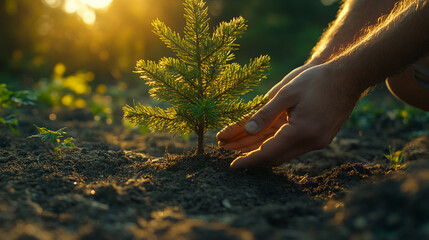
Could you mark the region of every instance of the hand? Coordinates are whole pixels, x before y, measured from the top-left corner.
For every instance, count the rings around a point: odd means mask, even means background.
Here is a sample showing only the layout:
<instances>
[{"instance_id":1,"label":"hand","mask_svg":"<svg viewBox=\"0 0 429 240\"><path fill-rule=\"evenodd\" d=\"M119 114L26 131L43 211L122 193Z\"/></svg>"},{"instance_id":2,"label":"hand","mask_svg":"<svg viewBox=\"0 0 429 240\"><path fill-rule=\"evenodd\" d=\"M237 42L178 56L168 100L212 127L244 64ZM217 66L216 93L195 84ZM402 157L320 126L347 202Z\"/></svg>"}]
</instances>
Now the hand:
<instances>
[{"instance_id":1,"label":"hand","mask_svg":"<svg viewBox=\"0 0 429 240\"><path fill-rule=\"evenodd\" d=\"M234 160L230 167L237 168L250 168L260 166L276 166L281 164L309 151L325 148L336 135L349 116L357 102L363 90L355 87L352 76L334 71L332 66L325 64L307 69L281 88L273 98L252 117L248 121L245 127L250 133L247 137L242 137L235 141L224 146L232 146L236 149L245 149L250 139L263 141L260 147ZM271 136L265 139L262 137L270 135L260 133L273 131L279 129ZM285 123L280 126L277 122L278 118ZM287 118L281 117L286 114Z\"/></svg>"},{"instance_id":2,"label":"hand","mask_svg":"<svg viewBox=\"0 0 429 240\"><path fill-rule=\"evenodd\" d=\"M272 122L271 126L261 131L255 135L251 135L244 129L244 125L248 118L245 118L238 123L235 123L226 127L217 134L218 144L223 147L227 149L234 150L239 150L243 152L248 152L257 149L261 145L263 141L274 135L277 130L287 122L287 114L282 114L284 115L279 116L276 120ZM267 95L271 100L282 87L291 81L297 76L304 71L316 65L315 63L309 63L307 64L295 69L286 76L269 91Z\"/></svg>"}]
</instances>

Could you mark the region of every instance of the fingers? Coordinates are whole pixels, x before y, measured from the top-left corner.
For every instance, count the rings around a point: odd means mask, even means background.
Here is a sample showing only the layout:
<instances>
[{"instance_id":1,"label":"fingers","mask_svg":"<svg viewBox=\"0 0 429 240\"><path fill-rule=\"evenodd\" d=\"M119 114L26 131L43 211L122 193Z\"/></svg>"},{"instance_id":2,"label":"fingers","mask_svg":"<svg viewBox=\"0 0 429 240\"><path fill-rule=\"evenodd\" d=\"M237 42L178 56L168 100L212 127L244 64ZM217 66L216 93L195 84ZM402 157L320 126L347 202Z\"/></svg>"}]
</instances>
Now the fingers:
<instances>
[{"instance_id":1,"label":"fingers","mask_svg":"<svg viewBox=\"0 0 429 240\"><path fill-rule=\"evenodd\" d=\"M286 113L286 111L294 105L294 101L290 98L288 93L284 89L269 102L259 110L249 119L244 127L247 133L252 134L256 134L261 131L270 127L282 116L282 113Z\"/></svg>"},{"instance_id":2,"label":"fingers","mask_svg":"<svg viewBox=\"0 0 429 240\"><path fill-rule=\"evenodd\" d=\"M218 141L218 146L223 147L230 150L236 150L247 146L256 142L262 143L265 139L273 135L282 125L286 123L288 118L287 113L278 115L275 121L271 123L261 136L252 137L254 136L248 134L245 130L243 126L247 120L246 118L237 123L235 123L226 127L219 132L216 137ZM273 128L273 131L268 129ZM251 139L245 139L249 137Z\"/></svg>"},{"instance_id":3,"label":"fingers","mask_svg":"<svg viewBox=\"0 0 429 240\"><path fill-rule=\"evenodd\" d=\"M275 122L271 127L255 135L250 135L246 133L246 136L244 136L238 139L238 138L231 140L227 142L219 142L219 146L221 146L225 148L225 149L234 150L239 150L243 152L247 152L255 149L261 145L264 141L270 137L271 137L277 132L280 127L287 123L287 116L286 114L282 114ZM254 146L252 146L257 144L259 146L255 147Z\"/></svg>"},{"instance_id":4,"label":"fingers","mask_svg":"<svg viewBox=\"0 0 429 240\"><path fill-rule=\"evenodd\" d=\"M299 152L295 147L297 142L296 137L298 133L293 125L286 124L275 135L264 142L259 149L250 152L243 156L236 158L231 164L231 168L239 169L248 168L254 168L260 166L276 166L291 159L296 156Z\"/></svg>"},{"instance_id":5,"label":"fingers","mask_svg":"<svg viewBox=\"0 0 429 240\"><path fill-rule=\"evenodd\" d=\"M274 135L278 128L274 129L275 128L271 128L264 131L259 134L255 135L247 135L247 136L240 139L234 140L236 141L231 141L221 146L225 148L225 149L232 150L241 150L255 144L261 144L268 138Z\"/></svg>"},{"instance_id":6,"label":"fingers","mask_svg":"<svg viewBox=\"0 0 429 240\"><path fill-rule=\"evenodd\" d=\"M257 149L262 145L259 143L257 144L253 144L253 145L242 148L239 149L239 151L243 153L247 153Z\"/></svg>"},{"instance_id":7,"label":"fingers","mask_svg":"<svg viewBox=\"0 0 429 240\"><path fill-rule=\"evenodd\" d=\"M218 145L219 147L223 147L227 149L233 150L232 148L224 147L229 144L241 140L239 139L243 139L249 136L249 134L245 131L243 127L240 128L242 128L240 132L236 132L238 133L234 136L228 139L226 138L222 138L222 140L219 136L218 141Z\"/></svg>"},{"instance_id":8,"label":"fingers","mask_svg":"<svg viewBox=\"0 0 429 240\"><path fill-rule=\"evenodd\" d=\"M216 136L216 137L219 142L219 146L225 145L227 143L236 139L238 139L248 135L246 131L244 129L244 125L247 120L246 118L236 123L234 123L222 129Z\"/></svg>"},{"instance_id":9,"label":"fingers","mask_svg":"<svg viewBox=\"0 0 429 240\"><path fill-rule=\"evenodd\" d=\"M247 153L255 150L259 148L263 142L258 142L258 143L248 146L238 149L239 151L243 153ZM269 138L273 136L274 134L269 137Z\"/></svg>"},{"instance_id":10,"label":"fingers","mask_svg":"<svg viewBox=\"0 0 429 240\"><path fill-rule=\"evenodd\" d=\"M296 126L292 120L292 123L283 125L283 127L278 130L274 136L268 139L261 145L259 149L254 150L234 160L231 164L231 168L241 169L246 168L252 168L260 166L277 166L307 152L320 149L327 147L332 140L333 137L320 131L329 127L318 124L317 119L307 120L302 118L298 118L302 120Z\"/></svg>"},{"instance_id":11,"label":"fingers","mask_svg":"<svg viewBox=\"0 0 429 240\"><path fill-rule=\"evenodd\" d=\"M311 66L303 66L300 68L296 69L290 73L281 81L268 92L267 95L272 100L257 112L248 122L246 117L238 123L233 124L223 129L218 133L216 137L219 142L219 146L223 146L228 143L247 136L249 132L251 134L255 134L262 130L270 127L270 125L274 123L277 116L282 112L288 108L285 106L281 106L288 102L283 95L287 94L286 90L285 92L279 96L277 94L283 87L303 71ZM247 122L246 126L244 124Z\"/></svg>"}]
</instances>

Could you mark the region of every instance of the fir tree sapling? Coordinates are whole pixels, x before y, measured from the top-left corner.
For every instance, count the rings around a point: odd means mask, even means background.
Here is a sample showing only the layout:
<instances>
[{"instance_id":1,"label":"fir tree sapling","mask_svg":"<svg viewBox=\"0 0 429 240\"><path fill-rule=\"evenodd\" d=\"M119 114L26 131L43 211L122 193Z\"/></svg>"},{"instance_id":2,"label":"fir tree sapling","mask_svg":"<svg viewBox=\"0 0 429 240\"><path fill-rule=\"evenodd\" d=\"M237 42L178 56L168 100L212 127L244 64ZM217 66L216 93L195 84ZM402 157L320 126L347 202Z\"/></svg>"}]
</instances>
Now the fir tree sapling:
<instances>
[{"instance_id":1,"label":"fir tree sapling","mask_svg":"<svg viewBox=\"0 0 429 240\"><path fill-rule=\"evenodd\" d=\"M163 131L184 134L193 132L197 134L198 138L197 154L204 154L204 135L208 129L218 129L226 125L237 121L247 114L255 111L263 105L267 99L259 95L247 103L239 97L258 85L261 79L266 78L269 68L269 56L261 56L251 60L249 64L242 66L236 63L230 63L234 58L232 51L237 49L236 39L240 37L247 28L245 20L241 17L235 18L228 22L222 22L214 29L213 33L209 33L209 24L208 9L202 0L186 0L184 4L185 8L185 26L183 36L173 31L158 19L152 22L154 31L167 46L174 51L176 58L167 57L161 58L158 63L147 60L137 61L136 70L150 87L150 96L157 100L168 103L172 106L166 109L139 104L132 106L124 106L124 119L134 124L144 125L155 131Z\"/></svg>"}]
</instances>

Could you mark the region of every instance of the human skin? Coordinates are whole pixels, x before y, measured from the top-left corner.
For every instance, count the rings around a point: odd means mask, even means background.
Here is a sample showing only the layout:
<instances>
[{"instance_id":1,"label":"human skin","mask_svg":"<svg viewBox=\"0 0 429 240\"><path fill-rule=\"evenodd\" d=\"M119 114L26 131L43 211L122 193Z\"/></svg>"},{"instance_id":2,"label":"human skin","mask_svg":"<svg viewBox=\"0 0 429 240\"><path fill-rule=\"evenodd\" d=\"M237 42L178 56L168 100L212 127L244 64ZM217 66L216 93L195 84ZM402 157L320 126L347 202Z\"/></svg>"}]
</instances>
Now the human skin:
<instances>
[{"instance_id":1,"label":"human skin","mask_svg":"<svg viewBox=\"0 0 429 240\"><path fill-rule=\"evenodd\" d=\"M292 71L287 75L266 94L271 100L282 87L288 83L305 70L328 61L333 56L337 55L349 45L365 34L364 29L377 23L378 19L382 16L390 13L394 6L399 0L349 0L344 2L340 10L336 19L324 33L318 43L313 49L311 56L304 66L299 67ZM240 122L229 126L223 129L217 136L219 142L219 146L232 150L239 150L243 152L248 152L256 149L267 139L273 136L281 126L287 122L287 116L284 114L273 121L270 127L254 135L248 133L243 127L248 118L244 119ZM362 12L367 13L363 19Z\"/></svg>"},{"instance_id":2,"label":"human skin","mask_svg":"<svg viewBox=\"0 0 429 240\"><path fill-rule=\"evenodd\" d=\"M337 19L321 40L308 63L288 75L268 93L271 100L254 115L248 121L244 128L237 124L226 128L218 134L219 145L228 149L250 151L244 155L234 160L230 167L237 168L248 168L260 166L274 166L279 165L309 151L325 148L336 135L349 116L362 94L367 88L383 81L388 76L412 63L429 51L429 30L425 27L429 19L429 9L427 1L402 1L391 14L385 17L377 24L370 24L377 21L378 17L391 10L395 1L387 1L370 1L381 5L378 9L368 13L373 19L365 22L355 11L364 6L363 1L350 1L346 2ZM371 26L362 32L362 26Z\"/></svg>"},{"instance_id":3,"label":"human skin","mask_svg":"<svg viewBox=\"0 0 429 240\"><path fill-rule=\"evenodd\" d=\"M338 54L349 45L365 34L364 29L377 23L378 18L389 13L399 0L381 0L377 1L371 0L347 0L341 7L336 20L331 23L329 28L325 31L320 40L313 49L311 56L307 62L303 66L299 67L292 71L287 75L268 92L267 95L271 100L282 87L304 71L310 68L328 61L330 57ZM217 136L219 142L219 146L232 150L239 150L243 152L248 152L256 149L267 139L273 136L281 126L287 122L287 118L285 114L277 118L270 127L254 135L247 133L243 126L247 120L247 118L240 122L224 128ZM361 15L362 11L366 13L365 19Z\"/></svg>"}]
</instances>

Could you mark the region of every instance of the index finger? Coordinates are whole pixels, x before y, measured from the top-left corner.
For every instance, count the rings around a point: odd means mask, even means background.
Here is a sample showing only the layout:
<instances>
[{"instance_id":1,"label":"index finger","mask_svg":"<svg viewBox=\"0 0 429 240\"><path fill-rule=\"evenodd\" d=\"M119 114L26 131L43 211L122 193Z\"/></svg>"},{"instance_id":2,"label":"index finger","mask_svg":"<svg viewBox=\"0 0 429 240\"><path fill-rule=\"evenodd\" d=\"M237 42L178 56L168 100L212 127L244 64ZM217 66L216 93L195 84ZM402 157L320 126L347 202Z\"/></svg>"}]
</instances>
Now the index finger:
<instances>
[{"instance_id":1,"label":"index finger","mask_svg":"<svg viewBox=\"0 0 429 240\"><path fill-rule=\"evenodd\" d=\"M235 141L244 137L248 135L244 128L244 124L247 120L247 118L245 118L236 123L234 123L226 127L219 132L217 133L216 137L219 142L219 146L222 146L230 142Z\"/></svg>"},{"instance_id":2,"label":"index finger","mask_svg":"<svg viewBox=\"0 0 429 240\"><path fill-rule=\"evenodd\" d=\"M239 157L232 162L230 166L232 168L240 169L247 168L252 168L260 166L276 166L290 160L294 157L298 156L302 150L295 147L299 141L297 137L296 137L298 133L295 126L290 124L287 124L280 128L274 136L268 139L263 143L259 149L250 152L243 156Z\"/></svg>"}]
</instances>

